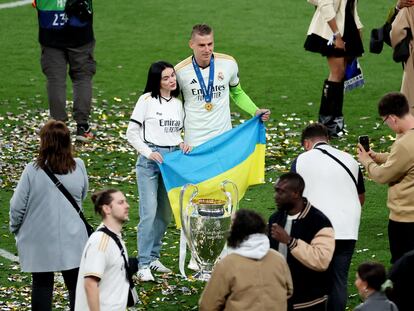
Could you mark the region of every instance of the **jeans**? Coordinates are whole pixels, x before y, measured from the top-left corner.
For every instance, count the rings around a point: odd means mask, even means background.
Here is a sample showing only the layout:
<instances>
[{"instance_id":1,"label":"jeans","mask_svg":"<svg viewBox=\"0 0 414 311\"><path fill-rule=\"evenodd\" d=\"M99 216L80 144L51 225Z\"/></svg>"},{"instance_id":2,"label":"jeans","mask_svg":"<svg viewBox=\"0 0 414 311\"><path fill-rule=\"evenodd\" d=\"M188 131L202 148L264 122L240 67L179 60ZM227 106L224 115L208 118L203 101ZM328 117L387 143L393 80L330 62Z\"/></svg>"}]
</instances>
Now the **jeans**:
<instances>
[{"instance_id":1,"label":"jeans","mask_svg":"<svg viewBox=\"0 0 414 311\"><path fill-rule=\"evenodd\" d=\"M37 272L32 274L32 281L33 279L32 288L31 303L33 311L45 311L52 310L52 301L54 281L54 272ZM75 300L76 287L79 268L75 268L70 270L62 271L62 275L64 279L65 284L68 290L69 303L71 311L74 310Z\"/></svg>"},{"instance_id":2,"label":"jeans","mask_svg":"<svg viewBox=\"0 0 414 311\"><path fill-rule=\"evenodd\" d=\"M91 107L92 95L92 78L96 71L96 63L93 57L95 43L94 41L79 47L73 48L56 48L41 46L41 64L42 70L47 79L47 89L50 113L51 117L57 120L63 121L67 121L66 104L66 79L69 66L69 75L72 81L73 91L73 117L77 124L87 124L89 117Z\"/></svg>"},{"instance_id":3,"label":"jeans","mask_svg":"<svg viewBox=\"0 0 414 311\"><path fill-rule=\"evenodd\" d=\"M329 294L328 303L328 311L344 311L346 307L347 299L347 290L348 274L351 261L353 253L355 248L356 240L335 240L335 249L333 257L329 267L330 278L332 283L331 290Z\"/></svg>"},{"instance_id":4,"label":"jeans","mask_svg":"<svg viewBox=\"0 0 414 311\"><path fill-rule=\"evenodd\" d=\"M172 213L166 190L162 178L159 168L156 162L140 155L138 159L136 168L139 197L139 214L140 220L138 226L137 238L138 242L138 263L139 269L149 266L150 262L160 257L161 241L171 220ZM169 152L175 151L178 147L162 147L150 145L151 149L164 155Z\"/></svg>"}]
</instances>

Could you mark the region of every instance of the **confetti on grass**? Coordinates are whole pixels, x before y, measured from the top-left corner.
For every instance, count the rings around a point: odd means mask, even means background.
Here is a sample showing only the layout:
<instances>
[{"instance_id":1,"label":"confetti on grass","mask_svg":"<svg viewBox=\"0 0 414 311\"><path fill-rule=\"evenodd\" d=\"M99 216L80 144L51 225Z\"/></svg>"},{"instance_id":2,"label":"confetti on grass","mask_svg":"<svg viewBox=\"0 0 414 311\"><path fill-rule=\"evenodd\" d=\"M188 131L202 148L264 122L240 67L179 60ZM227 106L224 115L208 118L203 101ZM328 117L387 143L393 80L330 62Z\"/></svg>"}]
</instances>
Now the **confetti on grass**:
<instances>
[{"instance_id":1,"label":"confetti on grass","mask_svg":"<svg viewBox=\"0 0 414 311\"><path fill-rule=\"evenodd\" d=\"M94 99L94 103L99 102L98 107L93 105L91 120L95 123L96 139L86 144L74 143L75 154L84 160L87 166L90 183L90 192L112 185L134 190L126 195L131 201L136 201L136 180L135 174L136 152L128 143L124 137L135 102L136 94L131 94L132 100L114 97L110 100L100 98L103 94L98 94L99 99ZM0 117L0 170L0 188L10 191L15 187L26 164L34 160L38 149L39 139L38 133L41 127L48 120L49 114L47 110L26 110L23 104L20 114L8 113ZM162 309L166 306L182 310L197 310L197 300L205 284L192 279L184 280L178 274L157 275L157 282L136 283L142 303L131 310ZM310 122L293 113L280 115L272 114L272 118L267 122L266 172L280 174L289 170L291 163L296 156L303 151L300 142L301 130ZM22 273L17 265L0 265L7 278L0 287L0 310L30 310L31 278L29 274ZM387 149L394 138L378 126L374 118L362 119L361 127L378 129L378 137L372 137L371 141L378 151ZM165 237L162 257L177 267L176 253L179 233L172 229L172 224ZM358 135L364 134L349 130L349 135L332 141L333 145L354 155ZM54 310L67 310L67 293L62 282L57 280L54 295ZM132 223L123 230L128 242L136 236L136 226ZM237 113L232 113L232 120L234 127L245 120ZM67 124L73 133L76 129L76 125L73 121ZM268 183L274 183L274 176L266 179ZM131 251L130 256L136 256L136 252ZM365 253L367 249L357 251ZM72 111L69 103L68 111ZM71 114L68 120L72 120ZM246 197L246 201L252 200Z\"/></svg>"},{"instance_id":2,"label":"confetti on grass","mask_svg":"<svg viewBox=\"0 0 414 311\"><path fill-rule=\"evenodd\" d=\"M94 128L97 138L87 144L74 143L75 154L83 159L87 165L89 176L97 187L109 185L119 185L124 183L135 184L135 173L136 151L126 142L125 134L134 105L134 101L115 97L111 101L101 100L99 107L93 106L90 120L97 122ZM8 113L4 116L0 116L0 121L2 125L0 129L0 169L4 173L0 181L0 188L14 189L25 165L34 159L38 150L39 138L38 134L43 124L48 120L49 114L48 110L25 110L20 114ZM275 116L267 123L266 170L281 173L288 171L291 163L296 156L303 151L300 142L301 131L310 121L302 119L295 113ZM356 142L358 133L354 133L333 141L333 145L355 155ZM384 135L372 140L374 146L382 151L396 138L390 135ZM233 126L243 122L239 113L232 113ZM68 125L73 133L76 128L76 124L72 121ZM69 121L73 119L70 113L72 103L68 102ZM370 118L366 117L365 122ZM99 166L99 170L94 168ZM98 161L100 165L96 165Z\"/></svg>"}]
</instances>

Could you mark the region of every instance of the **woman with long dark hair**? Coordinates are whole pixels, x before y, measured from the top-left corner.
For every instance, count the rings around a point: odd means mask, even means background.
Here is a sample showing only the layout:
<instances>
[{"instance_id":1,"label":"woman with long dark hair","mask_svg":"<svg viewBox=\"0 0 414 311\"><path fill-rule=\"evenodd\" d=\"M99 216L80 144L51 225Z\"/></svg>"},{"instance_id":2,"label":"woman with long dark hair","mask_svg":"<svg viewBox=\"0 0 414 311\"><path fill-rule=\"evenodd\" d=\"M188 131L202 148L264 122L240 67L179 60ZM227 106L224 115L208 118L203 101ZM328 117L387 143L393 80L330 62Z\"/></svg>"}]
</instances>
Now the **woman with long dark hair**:
<instances>
[{"instance_id":1,"label":"woman with long dark hair","mask_svg":"<svg viewBox=\"0 0 414 311\"><path fill-rule=\"evenodd\" d=\"M318 53L327 58L327 62L329 69L329 73L328 77L324 82L319 113L319 122L327 126L330 136L335 137L343 135L344 125L344 119L342 110L344 97L344 79L346 66L347 62L361 56L364 52L361 37L361 31L362 27L357 11L357 0L309 0L307 1L317 6L307 33L307 38L304 45L305 49L311 52Z\"/></svg>"},{"instance_id":2,"label":"woman with long dark hair","mask_svg":"<svg viewBox=\"0 0 414 311\"><path fill-rule=\"evenodd\" d=\"M69 294L70 307L73 311L74 305L78 269L83 248L88 238L87 232L84 224L73 206L52 181L43 169L49 169L70 193L80 207L87 194L88 186L88 179L85 165L81 159L72 157L72 145L69 130L62 121L49 120L40 131L40 146L37 158L33 163L28 164L24 170L16 188L10 203L10 231L15 234L20 263L22 271L32 273L32 310L39 310L43 311L52 310L52 299L54 279L54 272L61 271Z\"/></svg>"},{"instance_id":3,"label":"woman with long dark hair","mask_svg":"<svg viewBox=\"0 0 414 311\"><path fill-rule=\"evenodd\" d=\"M168 274L171 270L163 265L160 261L161 240L171 219L171 209L159 168L157 163L162 163L164 154L180 149L187 153L190 148L184 143L181 136L184 114L182 103L177 97L180 91L176 81L176 74L173 66L167 62L159 61L150 66L147 82L143 95L138 99L130 120L126 134L129 142L139 153L136 169L139 195L139 220L137 237L138 241L138 276L141 281L154 281L151 270Z\"/></svg>"}]
</instances>

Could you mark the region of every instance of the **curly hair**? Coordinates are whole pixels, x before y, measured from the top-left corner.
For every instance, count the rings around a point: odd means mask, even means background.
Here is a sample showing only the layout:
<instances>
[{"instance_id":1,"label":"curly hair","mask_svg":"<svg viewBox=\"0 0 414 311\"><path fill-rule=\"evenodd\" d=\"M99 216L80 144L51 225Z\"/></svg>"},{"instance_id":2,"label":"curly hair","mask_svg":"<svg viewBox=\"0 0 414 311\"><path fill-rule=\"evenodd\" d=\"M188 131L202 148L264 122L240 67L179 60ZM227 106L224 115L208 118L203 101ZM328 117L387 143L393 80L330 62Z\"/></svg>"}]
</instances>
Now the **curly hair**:
<instances>
[{"instance_id":1,"label":"curly hair","mask_svg":"<svg viewBox=\"0 0 414 311\"><path fill-rule=\"evenodd\" d=\"M235 218L232 224L229 236L227 240L228 246L235 248L239 246L244 241L248 238L249 235L257 233L266 233L266 224L264 220L261 215L254 211L246 209L241 209L235 213Z\"/></svg>"}]
</instances>

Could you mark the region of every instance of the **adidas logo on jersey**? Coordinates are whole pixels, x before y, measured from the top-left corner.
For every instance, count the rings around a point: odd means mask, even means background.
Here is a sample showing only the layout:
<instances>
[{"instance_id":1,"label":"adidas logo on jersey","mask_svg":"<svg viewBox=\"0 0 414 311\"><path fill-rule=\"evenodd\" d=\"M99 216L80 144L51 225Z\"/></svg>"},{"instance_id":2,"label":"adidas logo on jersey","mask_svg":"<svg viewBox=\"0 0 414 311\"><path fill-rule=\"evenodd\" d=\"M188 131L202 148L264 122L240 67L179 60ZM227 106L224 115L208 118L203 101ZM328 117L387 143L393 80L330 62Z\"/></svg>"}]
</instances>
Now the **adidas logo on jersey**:
<instances>
[{"instance_id":1,"label":"adidas logo on jersey","mask_svg":"<svg viewBox=\"0 0 414 311\"><path fill-rule=\"evenodd\" d=\"M197 82L197 80L195 79L193 79L190 84L196 84Z\"/></svg>"}]
</instances>

